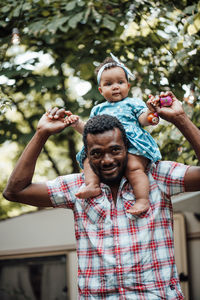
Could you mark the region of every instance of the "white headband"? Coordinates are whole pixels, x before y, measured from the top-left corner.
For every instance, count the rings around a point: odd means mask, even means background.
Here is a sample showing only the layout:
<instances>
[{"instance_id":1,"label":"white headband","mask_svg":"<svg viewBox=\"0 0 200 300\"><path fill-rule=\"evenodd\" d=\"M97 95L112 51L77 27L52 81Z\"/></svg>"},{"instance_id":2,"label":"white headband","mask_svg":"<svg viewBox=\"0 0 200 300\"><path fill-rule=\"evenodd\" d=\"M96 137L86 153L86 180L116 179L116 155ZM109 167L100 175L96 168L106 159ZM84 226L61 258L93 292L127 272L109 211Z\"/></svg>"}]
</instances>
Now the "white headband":
<instances>
[{"instance_id":1,"label":"white headband","mask_svg":"<svg viewBox=\"0 0 200 300\"><path fill-rule=\"evenodd\" d=\"M130 77L134 77L134 76L131 72L124 64L120 62L118 58L111 53L110 54L112 58L115 62L116 64L114 66L118 66L122 68L125 72L128 78L130 75ZM110 62L102 66L98 72L97 77L97 81L99 85L101 78L101 77L104 70L109 67L112 67L113 65L113 62Z\"/></svg>"}]
</instances>

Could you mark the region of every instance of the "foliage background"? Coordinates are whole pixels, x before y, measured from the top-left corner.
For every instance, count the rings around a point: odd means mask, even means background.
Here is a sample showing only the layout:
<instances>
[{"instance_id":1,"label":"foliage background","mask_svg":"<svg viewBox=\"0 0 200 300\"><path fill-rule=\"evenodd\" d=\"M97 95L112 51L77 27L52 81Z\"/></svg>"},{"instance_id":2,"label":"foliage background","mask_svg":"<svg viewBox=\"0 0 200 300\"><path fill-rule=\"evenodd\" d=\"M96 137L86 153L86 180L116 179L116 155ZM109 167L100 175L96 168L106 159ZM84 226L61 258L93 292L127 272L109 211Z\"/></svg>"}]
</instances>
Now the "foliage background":
<instances>
[{"instance_id":1,"label":"foliage background","mask_svg":"<svg viewBox=\"0 0 200 300\"><path fill-rule=\"evenodd\" d=\"M105 0L101 1L75 0L8 0L0 5L0 113L0 165L2 171L0 175L0 191L4 188L10 173L23 149L34 133L38 119L51 106L65 107L85 119L88 118L91 107L103 100L98 93L94 69L101 62L112 52L122 60L133 72L135 77L132 83L132 94L141 96L146 101L150 93L156 94L163 90L172 90L182 102L187 113L195 124L199 127L200 123L199 113L200 109L199 79L200 73L200 2L183 0L171 1L156 1L136 0L132 3L127 0ZM51 138L47 143L37 165L34 180L44 180L53 178L58 175L79 171L75 156L81 145L81 137L68 127L64 132ZM193 151L190 146L174 127L164 121L151 132L159 145L164 159L196 165L197 161ZM8 202L0 195L0 218L8 217L31 210L31 207ZM16 27L20 30L20 45L12 45L11 40L12 29ZM80 87L79 82L87 82L91 83L91 88L84 96L76 92Z\"/></svg>"}]
</instances>

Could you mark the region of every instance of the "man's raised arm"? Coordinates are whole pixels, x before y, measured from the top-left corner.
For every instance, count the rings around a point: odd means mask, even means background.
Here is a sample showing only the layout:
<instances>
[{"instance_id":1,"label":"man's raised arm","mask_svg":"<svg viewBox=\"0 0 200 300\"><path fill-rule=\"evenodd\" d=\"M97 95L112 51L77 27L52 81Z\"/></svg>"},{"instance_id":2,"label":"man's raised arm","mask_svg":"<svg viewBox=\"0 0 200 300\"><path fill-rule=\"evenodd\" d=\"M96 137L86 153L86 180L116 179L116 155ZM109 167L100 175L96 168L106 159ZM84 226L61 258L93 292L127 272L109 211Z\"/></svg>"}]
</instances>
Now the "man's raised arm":
<instances>
[{"instance_id":1,"label":"man's raised arm","mask_svg":"<svg viewBox=\"0 0 200 300\"><path fill-rule=\"evenodd\" d=\"M64 109L59 110L55 107L51 112L50 114L44 114L38 123L36 132L33 137L29 143L26 147L18 161L10 177L6 187L3 193L3 195L7 200L31 205L39 207L45 207L52 206L47 190L46 183L38 183L36 184L32 183L32 178L34 173L35 167L38 157L50 135L55 134L61 131L70 124L65 123L64 118L66 115ZM53 117L51 119L51 114L52 113Z\"/></svg>"},{"instance_id":2,"label":"man's raised arm","mask_svg":"<svg viewBox=\"0 0 200 300\"><path fill-rule=\"evenodd\" d=\"M168 95L172 97L173 101L171 107L165 107L161 108L157 107L156 109L159 115L164 119L170 122L176 126L191 145L193 148L200 163L200 130L193 124L184 111L181 104L171 92L167 92L169 93L163 95ZM200 189L200 167L198 166L191 166L187 171L185 175L184 181L185 183L185 191L199 191Z\"/></svg>"}]
</instances>

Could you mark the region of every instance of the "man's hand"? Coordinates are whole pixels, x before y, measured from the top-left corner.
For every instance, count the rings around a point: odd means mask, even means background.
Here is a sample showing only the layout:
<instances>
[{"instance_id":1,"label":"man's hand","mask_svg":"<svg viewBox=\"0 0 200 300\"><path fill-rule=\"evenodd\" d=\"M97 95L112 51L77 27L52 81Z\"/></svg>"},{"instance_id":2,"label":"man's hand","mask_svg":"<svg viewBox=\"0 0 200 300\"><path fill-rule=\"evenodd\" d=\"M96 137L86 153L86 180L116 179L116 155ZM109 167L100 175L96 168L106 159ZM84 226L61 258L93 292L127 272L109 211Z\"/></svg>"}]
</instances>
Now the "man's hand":
<instances>
[{"instance_id":1,"label":"man's hand","mask_svg":"<svg viewBox=\"0 0 200 300\"><path fill-rule=\"evenodd\" d=\"M160 93L159 97L157 96L155 96L155 97L151 95L149 100L148 101L148 105L154 106L153 107L160 117L174 124L176 124L177 117L185 115L185 114L184 110L183 110L181 102L179 101L171 91L167 91L169 92L164 92ZM159 102L159 98L162 97L167 97L165 96L170 96L172 99L172 105L167 107L163 106L164 107L160 107Z\"/></svg>"},{"instance_id":2,"label":"man's hand","mask_svg":"<svg viewBox=\"0 0 200 300\"><path fill-rule=\"evenodd\" d=\"M42 130L48 134L49 135L55 134L60 132L70 125L75 122L75 119L72 118L73 114L69 111L64 110L66 109L59 109L56 107L51 109L42 116L38 123L37 130Z\"/></svg>"},{"instance_id":3,"label":"man's hand","mask_svg":"<svg viewBox=\"0 0 200 300\"><path fill-rule=\"evenodd\" d=\"M149 95L149 99L146 103L147 106L150 112L154 112L152 113L156 112L156 107L160 106L159 105L159 97L158 95L154 96L153 95Z\"/></svg>"}]
</instances>

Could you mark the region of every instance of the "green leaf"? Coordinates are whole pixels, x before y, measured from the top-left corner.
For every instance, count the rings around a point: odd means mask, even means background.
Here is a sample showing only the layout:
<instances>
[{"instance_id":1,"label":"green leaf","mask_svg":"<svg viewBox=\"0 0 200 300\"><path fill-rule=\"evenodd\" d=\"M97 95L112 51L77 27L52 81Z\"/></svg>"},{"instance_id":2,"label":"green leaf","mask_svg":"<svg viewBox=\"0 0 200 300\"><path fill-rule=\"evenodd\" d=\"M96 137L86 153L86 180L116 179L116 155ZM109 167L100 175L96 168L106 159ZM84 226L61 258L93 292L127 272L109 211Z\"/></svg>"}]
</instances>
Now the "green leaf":
<instances>
[{"instance_id":1,"label":"green leaf","mask_svg":"<svg viewBox=\"0 0 200 300\"><path fill-rule=\"evenodd\" d=\"M15 17L19 17L20 13L20 5L16 6L16 7L13 12L13 16Z\"/></svg>"},{"instance_id":2,"label":"green leaf","mask_svg":"<svg viewBox=\"0 0 200 300\"><path fill-rule=\"evenodd\" d=\"M85 6L85 2L81 0L79 0L77 3L77 5L81 7Z\"/></svg>"},{"instance_id":3,"label":"green leaf","mask_svg":"<svg viewBox=\"0 0 200 300\"><path fill-rule=\"evenodd\" d=\"M76 1L72 1L70 2L65 6L65 10L69 11L74 9L76 5Z\"/></svg>"},{"instance_id":4,"label":"green leaf","mask_svg":"<svg viewBox=\"0 0 200 300\"><path fill-rule=\"evenodd\" d=\"M112 31L114 31L116 27L116 24L108 19L109 18L105 17L103 19L103 25L107 28Z\"/></svg>"},{"instance_id":5,"label":"green leaf","mask_svg":"<svg viewBox=\"0 0 200 300\"><path fill-rule=\"evenodd\" d=\"M35 22L29 25L29 34L32 33L36 35L40 32L45 31L46 27L46 22L45 20L41 20L36 22Z\"/></svg>"},{"instance_id":6,"label":"green leaf","mask_svg":"<svg viewBox=\"0 0 200 300\"><path fill-rule=\"evenodd\" d=\"M187 30L189 35L192 35L197 33L198 31L198 30L195 25L191 24L189 25Z\"/></svg>"},{"instance_id":7,"label":"green leaf","mask_svg":"<svg viewBox=\"0 0 200 300\"><path fill-rule=\"evenodd\" d=\"M72 28L74 28L72 29L76 28L77 25L82 19L84 12L81 12L75 15L69 20L68 25Z\"/></svg>"},{"instance_id":8,"label":"green leaf","mask_svg":"<svg viewBox=\"0 0 200 300\"><path fill-rule=\"evenodd\" d=\"M199 13L197 14L196 15L194 21L194 25L196 28L198 32L200 29L200 13Z\"/></svg>"},{"instance_id":9,"label":"green leaf","mask_svg":"<svg viewBox=\"0 0 200 300\"><path fill-rule=\"evenodd\" d=\"M8 13L6 12L10 11L10 5L4 5L1 9L2 14L3 13Z\"/></svg>"},{"instance_id":10,"label":"green leaf","mask_svg":"<svg viewBox=\"0 0 200 300\"><path fill-rule=\"evenodd\" d=\"M2 21L0 21L0 27L4 27L8 24L6 22Z\"/></svg>"},{"instance_id":11,"label":"green leaf","mask_svg":"<svg viewBox=\"0 0 200 300\"><path fill-rule=\"evenodd\" d=\"M65 16L67 17L63 17L59 19L56 17L55 16L53 20L51 20L51 21L47 26L48 30L52 32L57 32L55 31L63 25L63 24L69 20L69 16Z\"/></svg>"},{"instance_id":12,"label":"green leaf","mask_svg":"<svg viewBox=\"0 0 200 300\"><path fill-rule=\"evenodd\" d=\"M196 9L196 5L197 4L186 7L183 11L184 14L192 14Z\"/></svg>"},{"instance_id":13,"label":"green leaf","mask_svg":"<svg viewBox=\"0 0 200 300\"><path fill-rule=\"evenodd\" d=\"M59 28L62 32L67 33L70 27L69 28L68 24L64 26L59 26Z\"/></svg>"},{"instance_id":14,"label":"green leaf","mask_svg":"<svg viewBox=\"0 0 200 300\"><path fill-rule=\"evenodd\" d=\"M85 12L84 18L82 22L84 25L88 20L88 18L91 12L91 7L89 6Z\"/></svg>"},{"instance_id":15,"label":"green leaf","mask_svg":"<svg viewBox=\"0 0 200 300\"><path fill-rule=\"evenodd\" d=\"M93 16L95 19L98 24L101 20L102 18L102 16L94 9L96 8L92 7L92 12Z\"/></svg>"},{"instance_id":16,"label":"green leaf","mask_svg":"<svg viewBox=\"0 0 200 300\"><path fill-rule=\"evenodd\" d=\"M32 7L30 3L24 3L23 6L23 10L31 10Z\"/></svg>"}]
</instances>

